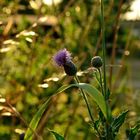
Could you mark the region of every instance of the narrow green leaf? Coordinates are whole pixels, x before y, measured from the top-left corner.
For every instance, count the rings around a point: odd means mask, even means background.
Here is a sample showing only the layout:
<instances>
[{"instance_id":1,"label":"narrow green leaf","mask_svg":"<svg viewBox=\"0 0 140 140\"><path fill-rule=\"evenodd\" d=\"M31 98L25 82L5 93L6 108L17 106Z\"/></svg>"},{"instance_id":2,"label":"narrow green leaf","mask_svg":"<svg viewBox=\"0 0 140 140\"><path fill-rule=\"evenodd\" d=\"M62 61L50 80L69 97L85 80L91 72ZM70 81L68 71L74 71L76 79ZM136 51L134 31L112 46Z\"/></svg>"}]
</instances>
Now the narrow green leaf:
<instances>
[{"instance_id":1,"label":"narrow green leaf","mask_svg":"<svg viewBox=\"0 0 140 140\"><path fill-rule=\"evenodd\" d=\"M57 92L53 94L52 95L46 102L42 105L34 116L29 125L29 127L26 132L25 135L24 140L32 140L33 139L34 131L36 130L36 126L37 127L40 120L44 112L48 106L49 102L50 102L50 98L54 95L56 95L60 93L69 87L67 86L61 86L63 87L59 88Z\"/></svg>"},{"instance_id":2,"label":"narrow green leaf","mask_svg":"<svg viewBox=\"0 0 140 140\"><path fill-rule=\"evenodd\" d=\"M60 87L57 91L57 93L60 93L64 91L73 86L73 84L69 85L64 85Z\"/></svg>"},{"instance_id":3,"label":"narrow green leaf","mask_svg":"<svg viewBox=\"0 0 140 140\"><path fill-rule=\"evenodd\" d=\"M89 95L89 96L93 97L92 98L97 104L99 106L105 117L106 119L107 117L107 113L105 100L103 96L100 91L99 92L96 88L89 84L85 83L81 83L77 84L73 84L66 86L62 86L58 91L58 93L62 92L67 89L71 87L78 87L86 91Z\"/></svg>"},{"instance_id":4,"label":"narrow green leaf","mask_svg":"<svg viewBox=\"0 0 140 140\"><path fill-rule=\"evenodd\" d=\"M50 98L54 95L61 93L63 91L68 88L68 86L62 86L63 87L59 88L57 92L53 94L52 95L46 102L42 105L34 116L29 125L29 127L26 132L25 135L24 140L32 140L33 139L34 131L36 130L36 126L37 127L40 120L44 112L48 106L49 102L50 102ZM69 88L70 87L72 86L69 86Z\"/></svg>"},{"instance_id":5,"label":"narrow green leaf","mask_svg":"<svg viewBox=\"0 0 140 140\"><path fill-rule=\"evenodd\" d=\"M126 111L122 113L115 119L114 120L111 125L112 129L112 131L115 133L113 134L117 133L124 122L127 114L129 112L127 111Z\"/></svg>"},{"instance_id":6,"label":"narrow green leaf","mask_svg":"<svg viewBox=\"0 0 140 140\"><path fill-rule=\"evenodd\" d=\"M26 132L25 135L24 140L32 140L33 138L33 136L34 132L32 131L35 131L36 128L40 120L40 119L42 116L44 112L48 106L48 105L50 101L50 99L48 99L39 109L38 111L34 116L29 125L29 127Z\"/></svg>"},{"instance_id":7,"label":"narrow green leaf","mask_svg":"<svg viewBox=\"0 0 140 140\"><path fill-rule=\"evenodd\" d=\"M81 83L77 84L73 84L66 86L62 86L61 89L60 87L56 93L52 94L53 95L51 96L56 95L62 92L71 87L78 87L83 89L84 90L90 95L100 108L103 113L105 117L106 118L107 118L106 111L106 105L103 95L94 87L89 84L84 83ZM32 140L33 138L34 131L35 131L38 124L44 112L48 106L48 105L50 101L50 99L48 99L39 109L38 111L34 116L29 125L29 127L26 132L25 135L24 140Z\"/></svg>"},{"instance_id":8,"label":"narrow green leaf","mask_svg":"<svg viewBox=\"0 0 140 140\"><path fill-rule=\"evenodd\" d=\"M54 135L56 140L64 140L64 137L59 134L56 132L51 130L50 132Z\"/></svg>"}]
</instances>

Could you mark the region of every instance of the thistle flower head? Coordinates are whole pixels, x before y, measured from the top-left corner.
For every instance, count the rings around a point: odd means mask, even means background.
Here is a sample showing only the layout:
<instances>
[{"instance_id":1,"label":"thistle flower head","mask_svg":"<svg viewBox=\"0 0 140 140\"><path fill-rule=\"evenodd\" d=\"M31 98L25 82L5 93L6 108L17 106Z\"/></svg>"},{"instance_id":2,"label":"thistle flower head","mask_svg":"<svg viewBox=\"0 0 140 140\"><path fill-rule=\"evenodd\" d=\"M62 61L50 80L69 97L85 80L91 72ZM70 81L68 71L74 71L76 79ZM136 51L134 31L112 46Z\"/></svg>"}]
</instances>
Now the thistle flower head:
<instances>
[{"instance_id":1,"label":"thistle flower head","mask_svg":"<svg viewBox=\"0 0 140 140\"><path fill-rule=\"evenodd\" d=\"M66 63L71 61L71 54L65 49L60 50L56 55L55 53L54 59L55 63L59 66L64 66Z\"/></svg>"},{"instance_id":2,"label":"thistle flower head","mask_svg":"<svg viewBox=\"0 0 140 140\"><path fill-rule=\"evenodd\" d=\"M71 59L71 55L66 49L62 49L64 50L60 50L56 55L55 53L54 59L55 63L59 66L62 66L63 67L66 74L70 76L74 76L77 72L77 68L76 67L72 61Z\"/></svg>"}]
</instances>

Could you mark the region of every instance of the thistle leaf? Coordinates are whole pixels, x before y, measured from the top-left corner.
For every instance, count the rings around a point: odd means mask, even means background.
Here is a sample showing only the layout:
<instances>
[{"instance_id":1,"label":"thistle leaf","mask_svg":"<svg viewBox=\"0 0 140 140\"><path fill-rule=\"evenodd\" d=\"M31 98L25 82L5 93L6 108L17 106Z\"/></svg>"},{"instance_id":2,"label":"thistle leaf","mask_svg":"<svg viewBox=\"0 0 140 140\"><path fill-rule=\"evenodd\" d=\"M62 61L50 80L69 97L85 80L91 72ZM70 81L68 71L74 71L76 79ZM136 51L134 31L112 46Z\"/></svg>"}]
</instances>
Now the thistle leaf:
<instances>
[{"instance_id":1,"label":"thistle leaf","mask_svg":"<svg viewBox=\"0 0 140 140\"><path fill-rule=\"evenodd\" d=\"M127 111L126 111L122 113L116 118L115 118L111 125L113 133L116 135L116 133L117 133L124 122L127 114L129 112Z\"/></svg>"}]
</instances>

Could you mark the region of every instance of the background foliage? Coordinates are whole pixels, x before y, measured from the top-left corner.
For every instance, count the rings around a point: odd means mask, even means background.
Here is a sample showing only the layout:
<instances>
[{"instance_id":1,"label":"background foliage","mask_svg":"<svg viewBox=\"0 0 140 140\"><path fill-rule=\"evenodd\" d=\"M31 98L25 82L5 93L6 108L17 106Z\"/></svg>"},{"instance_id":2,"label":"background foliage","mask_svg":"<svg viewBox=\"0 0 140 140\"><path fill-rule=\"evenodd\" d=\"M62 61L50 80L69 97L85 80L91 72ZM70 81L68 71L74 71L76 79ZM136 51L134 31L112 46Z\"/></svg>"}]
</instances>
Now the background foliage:
<instances>
[{"instance_id":1,"label":"background foliage","mask_svg":"<svg viewBox=\"0 0 140 140\"><path fill-rule=\"evenodd\" d=\"M53 62L53 56L60 48L66 48L72 53L73 59L79 70L79 76L82 82L87 82L97 86L93 73L90 68L90 60L95 55L101 55L101 43L100 2L97 0L64 0L58 4L47 5L41 0L8 0L1 0L0 5L1 12L0 15L0 94L0 140L10 140L19 139L21 133L25 131L28 127L28 125L34 115L39 108L50 95L57 91L58 88L64 84L73 83L73 78L65 76L62 69L58 69ZM138 66L139 62L140 42L139 37L134 31L140 27L136 27L138 21L124 21L123 16L129 9L132 1L126 0L104 0L105 6L105 19L106 43L108 59L107 63L108 77L108 85L112 90L111 103L114 116L124 109L129 109L129 113L127 120L120 133L118 139L125 139L125 135L121 132L125 132L127 128L134 126L139 120L139 110L140 106L138 101L140 92L138 83L140 79ZM77 89L70 89L56 97L51 103L45 113L38 127L37 131L45 140L46 136L50 140L53 138L48 130L48 128L56 131L65 136L70 140L76 139L77 138L85 140L96 138L89 125L89 120L87 111L84 103L80 98ZM113 55L113 48L115 48L115 55ZM95 108L96 104L93 104L93 108ZM13 107L17 110L16 113Z\"/></svg>"}]
</instances>

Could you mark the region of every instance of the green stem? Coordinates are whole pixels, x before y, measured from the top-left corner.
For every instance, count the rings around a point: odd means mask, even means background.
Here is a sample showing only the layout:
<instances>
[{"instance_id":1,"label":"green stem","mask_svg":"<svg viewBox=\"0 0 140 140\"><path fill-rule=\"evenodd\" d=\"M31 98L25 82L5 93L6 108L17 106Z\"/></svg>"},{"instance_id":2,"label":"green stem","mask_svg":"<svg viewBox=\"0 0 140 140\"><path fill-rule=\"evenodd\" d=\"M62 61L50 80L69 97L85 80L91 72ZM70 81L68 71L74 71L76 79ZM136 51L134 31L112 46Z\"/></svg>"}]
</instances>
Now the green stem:
<instances>
[{"instance_id":1,"label":"green stem","mask_svg":"<svg viewBox=\"0 0 140 140\"><path fill-rule=\"evenodd\" d=\"M103 52L102 50L103 54L103 71L104 75L103 73L104 79L104 86L105 100L106 98L107 93L106 80L106 66L105 68L106 64L106 54L105 39L105 29L104 14L104 7L103 0L101 0L101 22L102 36L102 48Z\"/></svg>"},{"instance_id":2,"label":"green stem","mask_svg":"<svg viewBox=\"0 0 140 140\"><path fill-rule=\"evenodd\" d=\"M87 96L86 95L83 89L80 88L81 93L84 100L86 104L88 111L90 117L93 125L98 134L98 135L100 139L101 140L102 140L101 134L100 133L94 121L94 119L92 115L90 107ZM79 85L80 82L78 77L76 76L75 75L75 80Z\"/></svg>"},{"instance_id":3,"label":"green stem","mask_svg":"<svg viewBox=\"0 0 140 140\"><path fill-rule=\"evenodd\" d=\"M87 96L86 95L83 90L83 89L80 88L81 94L82 92L82 97L83 97L87 106L88 111L91 119L94 124L94 119L91 112L89 103L88 102ZM75 76L75 79L78 84L80 83L80 82L77 76Z\"/></svg>"},{"instance_id":4,"label":"green stem","mask_svg":"<svg viewBox=\"0 0 140 140\"><path fill-rule=\"evenodd\" d=\"M101 0L101 22L102 36L102 46L103 60L103 71L104 85L104 91L106 103L107 114L106 129L106 135L107 133L106 138L107 140L110 139L110 134L108 122L109 118L109 111L108 113L109 109L108 106L107 91L106 76L106 53L105 38L105 28L104 13L104 5L103 0Z\"/></svg>"}]
</instances>

